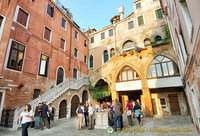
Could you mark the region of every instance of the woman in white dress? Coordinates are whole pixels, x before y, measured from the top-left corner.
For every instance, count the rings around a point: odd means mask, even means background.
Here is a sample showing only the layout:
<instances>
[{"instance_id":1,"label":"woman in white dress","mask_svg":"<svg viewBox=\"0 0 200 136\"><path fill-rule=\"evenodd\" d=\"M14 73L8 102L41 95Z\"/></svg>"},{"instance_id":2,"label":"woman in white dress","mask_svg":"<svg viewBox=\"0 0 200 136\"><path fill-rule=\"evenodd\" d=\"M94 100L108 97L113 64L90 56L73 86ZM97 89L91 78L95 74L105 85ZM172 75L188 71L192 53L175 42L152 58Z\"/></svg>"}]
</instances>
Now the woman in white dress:
<instances>
[{"instance_id":1,"label":"woman in white dress","mask_svg":"<svg viewBox=\"0 0 200 136\"><path fill-rule=\"evenodd\" d=\"M30 125L32 121L33 116L34 118L34 113L31 109L31 108L30 104L26 104L25 107L25 109L16 120L13 121L16 122L17 120L22 118L21 125L22 123L22 136L28 136L28 130L27 130Z\"/></svg>"}]
</instances>

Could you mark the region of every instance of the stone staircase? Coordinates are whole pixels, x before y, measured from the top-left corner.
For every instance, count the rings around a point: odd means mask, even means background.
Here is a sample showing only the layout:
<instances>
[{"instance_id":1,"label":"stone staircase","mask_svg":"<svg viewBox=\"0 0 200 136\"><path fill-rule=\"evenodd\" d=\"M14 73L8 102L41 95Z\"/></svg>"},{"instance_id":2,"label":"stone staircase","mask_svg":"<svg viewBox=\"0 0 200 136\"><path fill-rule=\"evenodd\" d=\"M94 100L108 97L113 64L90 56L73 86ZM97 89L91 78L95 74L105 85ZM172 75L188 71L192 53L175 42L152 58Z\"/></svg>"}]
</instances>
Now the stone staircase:
<instances>
[{"instance_id":1,"label":"stone staircase","mask_svg":"<svg viewBox=\"0 0 200 136\"><path fill-rule=\"evenodd\" d=\"M54 101L69 90L70 89L78 90L79 89L84 85L89 85L89 78L87 77L82 77L82 78L78 80L70 79L70 78L66 80L62 83L57 86L54 87L40 96L29 103L31 105L32 109L35 109L39 102L47 101L47 104L52 103ZM14 115L14 119L16 119L25 108L25 106L24 106L20 108L16 108L15 111ZM17 127L21 127L21 120L16 121L18 122L13 123L13 129L16 130L19 128Z\"/></svg>"}]
</instances>

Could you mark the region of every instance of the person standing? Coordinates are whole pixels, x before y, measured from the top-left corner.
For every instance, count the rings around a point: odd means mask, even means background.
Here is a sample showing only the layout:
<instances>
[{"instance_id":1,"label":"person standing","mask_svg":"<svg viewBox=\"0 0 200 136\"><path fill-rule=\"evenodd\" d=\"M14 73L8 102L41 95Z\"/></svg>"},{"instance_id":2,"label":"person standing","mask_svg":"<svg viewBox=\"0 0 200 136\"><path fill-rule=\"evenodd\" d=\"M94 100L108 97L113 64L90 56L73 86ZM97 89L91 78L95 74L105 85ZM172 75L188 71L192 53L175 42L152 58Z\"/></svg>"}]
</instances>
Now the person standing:
<instances>
[{"instance_id":1,"label":"person standing","mask_svg":"<svg viewBox=\"0 0 200 136\"><path fill-rule=\"evenodd\" d=\"M42 106L41 107L40 111L41 109L41 116L40 120L41 124L41 130L43 130L44 123L48 129L50 128L47 117L48 117L48 106L46 105L46 101L44 101Z\"/></svg>"},{"instance_id":2,"label":"person standing","mask_svg":"<svg viewBox=\"0 0 200 136\"><path fill-rule=\"evenodd\" d=\"M25 106L25 110L22 112L18 118L13 121L16 122L17 120L22 118L21 125L22 123L22 136L28 136L28 127L30 126L33 116L34 118L34 113L31 109L31 108L30 104L26 104Z\"/></svg>"},{"instance_id":3,"label":"person standing","mask_svg":"<svg viewBox=\"0 0 200 136\"><path fill-rule=\"evenodd\" d=\"M35 129L39 129L40 117L41 113L40 108L42 104L43 103L39 103L38 106L36 106L34 117L35 117L35 123L34 127Z\"/></svg>"},{"instance_id":4,"label":"person standing","mask_svg":"<svg viewBox=\"0 0 200 136\"><path fill-rule=\"evenodd\" d=\"M82 126L83 118L84 109L82 105L82 103L80 103L76 111L77 116L78 120L77 123L77 128L78 130L82 130Z\"/></svg>"},{"instance_id":5,"label":"person standing","mask_svg":"<svg viewBox=\"0 0 200 136\"><path fill-rule=\"evenodd\" d=\"M93 115L94 109L93 111L92 103L90 103L89 106L89 112L88 110L89 114L89 128L88 129L90 130L94 128L94 122Z\"/></svg>"},{"instance_id":6,"label":"person standing","mask_svg":"<svg viewBox=\"0 0 200 136\"><path fill-rule=\"evenodd\" d=\"M48 104L48 118L49 128L50 126L50 122L52 115L52 109L50 104Z\"/></svg>"},{"instance_id":7,"label":"person standing","mask_svg":"<svg viewBox=\"0 0 200 136\"><path fill-rule=\"evenodd\" d=\"M141 106L137 103L139 102L136 102L134 108L135 114L140 125L141 125Z\"/></svg>"},{"instance_id":8,"label":"person standing","mask_svg":"<svg viewBox=\"0 0 200 136\"><path fill-rule=\"evenodd\" d=\"M132 110L131 105L127 99L126 101L126 109L127 117L129 125L129 127L132 127L133 124L132 119L132 115L131 117L132 113L131 115L131 108Z\"/></svg>"},{"instance_id":9,"label":"person standing","mask_svg":"<svg viewBox=\"0 0 200 136\"><path fill-rule=\"evenodd\" d=\"M135 118L135 114L134 110L135 102L133 99L131 105L133 118Z\"/></svg>"},{"instance_id":10,"label":"person standing","mask_svg":"<svg viewBox=\"0 0 200 136\"><path fill-rule=\"evenodd\" d=\"M89 121L89 113L88 112L89 104L87 100L86 103L84 106L84 113L86 128L87 126L87 125Z\"/></svg>"},{"instance_id":11,"label":"person standing","mask_svg":"<svg viewBox=\"0 0 200 136\"><path fill-rule=\"evenodd\" d=\"M117 131L117 123L118 121L118 125L120 129L121 131L122 129L122 106L120 102L116 99L115 101L114 110L114 130Z\"/></svg>"}]
</instances>

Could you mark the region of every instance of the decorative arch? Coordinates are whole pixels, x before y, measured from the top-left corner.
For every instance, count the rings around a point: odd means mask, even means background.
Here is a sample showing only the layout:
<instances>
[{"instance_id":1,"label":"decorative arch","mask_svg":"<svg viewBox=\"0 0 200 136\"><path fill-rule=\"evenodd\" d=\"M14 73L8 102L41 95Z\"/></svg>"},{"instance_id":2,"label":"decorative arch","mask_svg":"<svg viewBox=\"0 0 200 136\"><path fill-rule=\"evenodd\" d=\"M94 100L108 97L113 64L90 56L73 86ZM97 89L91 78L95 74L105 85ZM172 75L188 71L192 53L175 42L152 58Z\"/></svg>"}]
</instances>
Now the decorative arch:
<instances>
[{"instance_id":1,"label":"decorative arch","mask_svg":"<svg viewBox=\"0 0 200 136\"><path fill-rule=\"evenodd\" d=\"M162 40L164 39L164 35L161 33L155 33L157 34L153 34L155 35L153 36L151 41L155 41L156 42L155 38L158 36L160 36ZM158 40L157 39L157 41L158 41Z\"/></svg>"},{"instance_id":2,"label":"decorative arch","mask_svg":"<svg viewBox=\"0 0 200 136\"><path fill-rule=\"evenodd\" d=\"M61 66L59 66L56 71L56 85L58 85L64 81L65 77L65 71L63 67Z\"/></svg>"},{"instance_id":3,"label":"decorative arch","mask_svg":"<svg viewBox=\"0 0 200 136\"><path fill-rule=\"evenodd\" d=\"M118 75L116 79L116 82L128 81L139 80L140 78L136 71L131 67L126 65L121 68L121 69L118 73Z\"/></svg>"},{"instance_id":4,"label":"decorative arch","mask_svg":"<svg viewBox=\"0 0 200 136\"><path fill-rule=\"evenodd\" d=\"M145 39L144 40L144 45L149 45L151 42L152 41L148 38L147 38Z\"/></svg>"},{"instance_id":5,"label":"decorative arch","mask_svg":"<svg viewBox=\"0 0 200 136\"><path fill-rule=\"evenodd\" d=\"M64 118L68 117L67 116L67 101L68 100L64 99L60 102L59 107L59 119Z\"/></svg>"},{"instance_id":6,"label":"decorative arch","mask_svg":"<svg viewBox=\"0 0 200 136\"><path fill-rule=\"evenodd\" d=\"M148 78L153 78L166 77L179 75L179 70L177 64L171 59L165 56L161 55L157 55L151 62L148 66L147 77Z\"/></svg>"},{"instance_id":7,"label":"decorative arch","mask_svg":"<svg viewBox=\"0 0 200 136\"><path fill-rule=\"evenodd\" d=\"M76 110L78 107L79 102L80 104L80 96L77 94L73 94L70 101L71 103L71 117L77 116L76 115Z\"/></svg>"},{"instance_id":8,"label":"decorative arch","mask_svg":"<svg viewBox=\"0 0 200 136\"><path fill-rule=\"evenodd\" d=\"M137 67L132 65L128 63L125 63L120 66L122 67L117 68L117 70L114 75L113 78L115 83L117 80L117 78L119 73L124 66L128 66L131 67L135 72L136 70L136 72L141 80L141 73L137 68Z\"/></svg>"},{"instance_id":9,"label":"decorative arch","mask_svg":"<svg viewBox=\"0 0 200 136\"><path fill-rule=\"evenodd\" d=\"M135 48L136 46L136 45L135 41L131 40L128 40L124 42L122 46L122 50L123 52L128 51Z\"/></svg>"}]
</instances>

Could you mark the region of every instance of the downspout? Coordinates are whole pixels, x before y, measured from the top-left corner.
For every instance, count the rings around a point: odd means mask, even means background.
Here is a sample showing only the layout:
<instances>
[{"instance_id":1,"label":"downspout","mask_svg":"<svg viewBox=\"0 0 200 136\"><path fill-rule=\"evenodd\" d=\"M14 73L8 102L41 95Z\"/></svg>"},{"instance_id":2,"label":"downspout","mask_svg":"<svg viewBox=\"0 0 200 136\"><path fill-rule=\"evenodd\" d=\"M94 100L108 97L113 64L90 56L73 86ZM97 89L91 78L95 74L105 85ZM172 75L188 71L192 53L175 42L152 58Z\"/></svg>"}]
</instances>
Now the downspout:
<instances>
[{"instance_id":1,"label":"downspout","mask_svg":"<svg viewBox=\"0 0 200 136\"><path fill-rule=\"evenodd\" d=\"M69 65L68 72L70 72L71 66L71 53L72 39L72 23L70 21L70 46L69 59Z\"/></svg>"}]
</instances>

